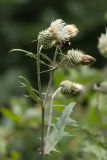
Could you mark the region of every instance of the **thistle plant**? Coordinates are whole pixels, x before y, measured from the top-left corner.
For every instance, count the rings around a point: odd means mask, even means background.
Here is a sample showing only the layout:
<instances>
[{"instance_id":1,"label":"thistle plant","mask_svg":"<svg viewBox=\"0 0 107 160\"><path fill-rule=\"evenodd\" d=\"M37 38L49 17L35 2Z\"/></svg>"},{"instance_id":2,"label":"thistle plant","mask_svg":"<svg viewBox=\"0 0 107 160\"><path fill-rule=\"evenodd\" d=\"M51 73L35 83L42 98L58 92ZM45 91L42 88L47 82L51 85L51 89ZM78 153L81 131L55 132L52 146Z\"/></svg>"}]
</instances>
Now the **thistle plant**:
<instances>
[{"instance_id":1,"label":"thistle plant","mask_svg":"<svg viewBox=\"0 0 107 160\"><path fill-rule=\"evenodd\" d=\"M64 43L70 43L70 41L73 37L77 36L78 31L79 31L75 24L66 24L63 20L59 19L53 21L48 28L42 31L38 34L37 52L36 54L31 52L20 49L14 49L10 51L13 52L18 52L23 53L28 56L34 59L37 63L37 68L38 86L38 90L34 89L29 81L25 78L21 76L20 78L21 84L22 86L26 88L28 92L28 96L34 100L34 101L40 105L41 109L41 143L40 152L41 160L44 160L46 154L50 154L51 151L56 151L56 147L60 140L65 137L70 135L71 134L65 131L66 126L70 124L72 126L77 126L77 122L73 119L70 116L76 103L74 102L70 103L67 107L64 108L62 113L60 117L56 120L55 124L52 124L53 102L56 95L59 92L64 95L75 96L80 93L84 90L84 86L81 84L76 83L68 80L64 81L63 81L59 84L59 88L53 93L49 92L51 91L53 75L56 70L60 67L60 68L65 65L67 65L69 70L70 69L75 68L84 65L88 65L93 63L97 60L96 59L89 55L85 54L81 51L77 49L76 50L72 49L67 51L67 54L63 54L61 49ZM45 91L45 96L43 96L43 92L41 80L41 74L46 72L49 72L49 79L46 92ZM47 105L48 97L51 97L50 108L47 130L45 130L46 126L45 121L45 114ZM55 49L53 60L48 57L44 52L44 50L52 48L53 46ZM43 64L49 67L49 69L44 71L41 70L41 64ZM62 56L61 57L61 61L56 65L56 63L58 55ZM46 62L47 60L48 64Z\"/></svg>"}]
</instances>

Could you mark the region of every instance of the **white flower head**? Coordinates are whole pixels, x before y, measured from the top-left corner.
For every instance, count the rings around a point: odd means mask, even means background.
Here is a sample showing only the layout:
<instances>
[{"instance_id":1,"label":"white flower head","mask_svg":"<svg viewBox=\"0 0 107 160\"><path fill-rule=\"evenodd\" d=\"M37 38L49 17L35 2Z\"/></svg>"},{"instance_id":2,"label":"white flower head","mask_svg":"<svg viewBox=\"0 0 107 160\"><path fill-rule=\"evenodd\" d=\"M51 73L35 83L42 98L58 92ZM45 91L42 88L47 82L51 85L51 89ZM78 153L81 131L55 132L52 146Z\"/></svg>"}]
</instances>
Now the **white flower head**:
<instances>
[{"instance_id":1,"label":"white flower head","mask_svg":"<svg viewBox=\"0 0 107 160\"><path fill-rule=\"evenodd\" d=\"M46 49L50 48L56 45L57 44L61 44L66 42L67 40L69 43L70 39L71 38L77 35L78 31L77 27L74 24L70 25L66 25L66 24L63 20L59 19L57 19L51 23L50 27L43 31L39 33L38 38L40 45L42 45L43 48Z\"/></svg>"},{"instance_id":2,"label":"white flower head","mask_svg":"<svg viewBox=\"0 0 107 160\"><path fill-rule=\"evenodd\" d=\"M56 40L56 41L61 42L62 42L63 33L63 29L66 24L63 20L59 19L58 19L54 21L53 21L48 29L53 35Z\"/></svg>"},{"instance_id":3,"label":"white flower head","mask_svg":"<svg viewBox=\"0 0 107 160\"><path fill-rule=\"evenodd\" d=\"M98 48L102 56L105 56L103 57L107 58L107 30L106 28L106 32L101 34L101 35L98 40Z\"/></svg>"},{"instance_id":4,"label":"white flower head","mask_svg":"<svg viewBox=\"0 0 107 160\"><path fill-rule=\"evenodd\" d=\"M66 24L63 20L59 19L55 19L57 20L53 21L48 29L52 32L56 32L55 31L57 32L58 30L61 31Z\"/></svg>"},{"instance_id":5,"label":"white flower head","mask_svg":"<svg viewBox=\"0 0 107 160\"><path fill-rule=\"evenodd\" d=\"M78 28L73 24L72 25L68 25L64 26L63 31L64 35L63 36L65 40L67 41L71 40L69 39L76 36L78 32ZM64 37L64 36L65 36L66 37Z\"/></svg>"},{"instance_id":6,"label":"white flower head","mask_svg":"<svg viewBox=\"0 0 107 160\"><path fill-rule=\"evenodd\" d=\"M66 24L63 20L59 19L58 19L54 21L53 21L48 29L52 34L53 32L54 37L56 40L57 41L60 43L65 42L71 40L69 39L77 35L78 31L77 27L73 24L71 25L66 25Z\"/></svg>"}]
</instances>

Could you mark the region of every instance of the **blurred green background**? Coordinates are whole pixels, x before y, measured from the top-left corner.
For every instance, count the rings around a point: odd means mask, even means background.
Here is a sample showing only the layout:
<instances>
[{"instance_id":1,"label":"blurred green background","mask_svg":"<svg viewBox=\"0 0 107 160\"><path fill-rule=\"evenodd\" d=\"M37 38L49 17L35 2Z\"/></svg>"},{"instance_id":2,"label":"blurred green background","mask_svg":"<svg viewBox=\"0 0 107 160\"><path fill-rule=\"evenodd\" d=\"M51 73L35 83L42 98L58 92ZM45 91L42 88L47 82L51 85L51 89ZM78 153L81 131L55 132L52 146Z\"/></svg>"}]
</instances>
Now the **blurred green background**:
<instances>
[{"instance_id":1,"label":"blurred green background","mask_svg":"<svg viewBox=\"0 0 107 160\"><path fill-rule=\"evenodd\" d=\"M93 56L97 59L97 63L95 63L91 69L86 68L86 72L81 70L81 78L78 71L72 71L72 73L64 70L64 72L60 70L56 73L54 77L54 82L55 86L53 89L58 86L61 81L68 78L75 81L87 84L91 82L91 81L106 80L105 74L104 70L106 66L107 60L102 57L99 52L97 48L98 38L105 30L107 22L107 0L58 0L0 0L0 52L1 56L0 61L0 118L0 154L1 160L32 160L34 159L39 160L38 149L40 142L39 138L40 132L40 108L28 99L23 97L24 91L20 87L18 78L21 74L26 77L31 81L33 86L36 87L37 80L36 71L36 65L33 60L28 58L21 54L10 54L9 51L14 48L21 48L26 50L31 51L36 53L36 42L31 42L37 39L38 33L48 27L52 21L58 18L62 19L69 24L76 24L79 29L79 35L71 41L71 46L65 46L65 48L77 48L83 50ZM83 145L79 142L72 141L68 140L63 142L59 147L62 152L61 154L57 153L51 155L48 159L69 160L97 160L96 156L92 157L90 153L89 153L83 157L81 152L83 152L78 149ZM94 114L95 111L92 108L88 111L81 109L76 117L78 119L87 125L91 126L93 124L94 129L98 125L98 121ZM95 106L95 93L89 93L89 95L85 97L85 101L82 102L84 106ZM106 96L101 96L103 102L105 107L102 111L103 117L107 111L106 106L107 103ZM48 76L48 74L43 75L44 87L46 87ZM85 118L81 117L83 112L86 112L87 118L85 115ZM107 154L103 150L103 149L99 151L106 156ZM81 137L78 136L83 142L86 137ZM72 152L72 145L76 146ZM47 53L54 51L52 50L50 51L43 51ZM99 160L105 160L101 156ZM58 102L62 99L60 98L56 101ZM95 123L92 123L92 119L94 119ZM105 128L107 127L107 124L104 124ZM107 119L105 116L103 120ZM85 144L88 145L89 141ZM61 112L59 108L58 112Z\"/></svg>"}]
</instances>

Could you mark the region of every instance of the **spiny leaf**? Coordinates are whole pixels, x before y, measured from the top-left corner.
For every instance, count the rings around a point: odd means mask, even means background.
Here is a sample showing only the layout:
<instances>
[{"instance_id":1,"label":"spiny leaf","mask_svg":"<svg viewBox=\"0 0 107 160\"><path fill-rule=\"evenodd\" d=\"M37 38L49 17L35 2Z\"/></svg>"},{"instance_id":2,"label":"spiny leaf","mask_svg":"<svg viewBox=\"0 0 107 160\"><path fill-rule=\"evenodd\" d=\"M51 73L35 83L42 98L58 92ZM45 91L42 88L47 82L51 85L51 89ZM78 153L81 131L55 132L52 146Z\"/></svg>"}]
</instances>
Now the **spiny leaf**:
<instances>
[{"instance_id":1,"label":"spiny leaf","mask_svg":"<svg viewBox=\"0 0 107 160\"><path fill-rule=\"evenodd\" d=\"M59 118L58 118L56 123L54 124L53 129L48 137L46 137L45 142L45 154L49 154L51 151L55 151L55 148L56 146L62 138L69 136L73 136L71 135L67 132L64 131L66 126L69 124L74 125L74 122L76 125L76 121L71 119L70 116L71 112L72 114L73 108L75 105L75 103L72 103L68 105L64 110Z\"/></svg>"},{"instance_id":2,"label":"spiny leaf","mask_svg":"<svg viewBox=\"0 0 107 160\"><path fill-rule=\"evenodd\" d=\"M29 94L29 98L30 97L35 101L38 103L40 102L40 97L38 95L38 91L33 88L28 80L24 77L20 76L19 78L21 79L21 83L23 87L25 87Z\"/></svg>"}]
</instances>

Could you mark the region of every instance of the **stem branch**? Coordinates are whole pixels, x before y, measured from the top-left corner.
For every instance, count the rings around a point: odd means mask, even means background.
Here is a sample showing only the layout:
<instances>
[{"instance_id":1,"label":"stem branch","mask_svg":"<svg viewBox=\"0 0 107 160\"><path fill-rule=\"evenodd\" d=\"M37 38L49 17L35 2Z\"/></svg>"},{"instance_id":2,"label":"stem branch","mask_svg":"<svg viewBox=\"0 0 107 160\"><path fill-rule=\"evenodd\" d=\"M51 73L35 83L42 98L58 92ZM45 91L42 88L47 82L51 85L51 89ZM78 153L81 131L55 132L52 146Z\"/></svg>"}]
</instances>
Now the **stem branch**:
<instances>
[{"instance_id":1,"label":"stem branch","mask_svg":"<svg viewBox=\"0 0 107 160\"><path fill-rule=\"evenodd\" d=\"M46 96L44 101L44 105L46 103L50 90L52 82L53 74L54 74L54 70L52 70L50 74L48 86ZM54 56L52 65L54 66L55 64L56 59L58 52L59 47L57 45L56 48Z\"/></svg>"},{"instance_id":2,"label":"stem branch","mask_svg":"<svg viewBox=\"0 0 107 160\"><path fill-rule=\"evenodd\" d=\"M53 103L55 97L58 92L60 91L61 87L59 87L52 96L50 109L49 116L48 124L47 135L46 137L48 138L50 131L52 118L53 106L54 106Z\"/></svg>"}]
</instances>

